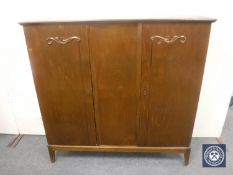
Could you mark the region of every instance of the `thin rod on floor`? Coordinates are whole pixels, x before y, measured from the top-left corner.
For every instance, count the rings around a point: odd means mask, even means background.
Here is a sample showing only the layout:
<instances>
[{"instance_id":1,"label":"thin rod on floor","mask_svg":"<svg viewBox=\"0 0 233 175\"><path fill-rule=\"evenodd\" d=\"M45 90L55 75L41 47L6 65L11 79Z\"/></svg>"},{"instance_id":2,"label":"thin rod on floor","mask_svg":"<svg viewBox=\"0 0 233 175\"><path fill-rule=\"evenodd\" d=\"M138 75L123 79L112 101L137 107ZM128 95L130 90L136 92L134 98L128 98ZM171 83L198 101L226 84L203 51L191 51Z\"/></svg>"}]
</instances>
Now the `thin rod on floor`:
<instances>
[{"instance_id":1,"label":"thin rod on floor","mask_svg":"<svg viewBox=\"0 0 233 175\"><path fill-rule=\"evenodd\" d=\"M18 134L11 143L8 144L8 147L15 148L18 144L22 138L23 136L23 134Z\"/></svg>"},{"instance_id":2,"label":"thin rod on floor","mask_svg":"<svg viewBox=\"0 0 233 175\"><path fill-rule=\"evenodd\" d=\"M17 134L14 138L8 145L8 147L12 147L12 146L16 140L20 135L21 134Z\"/></svg>"}]
</instances>

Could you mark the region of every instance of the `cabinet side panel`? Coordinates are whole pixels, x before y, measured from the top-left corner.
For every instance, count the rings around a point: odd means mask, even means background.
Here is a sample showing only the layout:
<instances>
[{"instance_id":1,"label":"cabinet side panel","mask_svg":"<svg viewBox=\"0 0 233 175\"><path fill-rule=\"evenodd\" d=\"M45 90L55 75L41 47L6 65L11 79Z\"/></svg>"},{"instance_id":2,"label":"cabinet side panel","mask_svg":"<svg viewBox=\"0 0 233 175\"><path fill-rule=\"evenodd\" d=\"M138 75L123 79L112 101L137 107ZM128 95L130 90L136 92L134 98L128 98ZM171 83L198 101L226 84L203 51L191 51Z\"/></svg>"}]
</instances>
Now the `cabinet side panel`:
<instances>
[{"instance_id":1,"label":"cabinet side panel","mask_svg":"<svg viewBox=\"0 0 233 175\"><path fill-rule=\"evenodd\" d=\"M90 137L90 129L88 130L90 124L94 126L94 122L89 120L91 117L94 121L93 110L93 106L89 98L91 90L87 88L88 84L92 84L85 81L91 81L91 78L83 78L88 76L87 70L83 65L85 56L88 56L88 48L86 32L86 27L77 24L73 25L69 24L58 25L49 24L45 25L30 25L24 26L25 33L33 76L39 102L41 112L44 124L48 142L51 145L95 145L95 138L93 138L93 133Z\"/></svg>"},{"instance_id":2,"label":"cabinet side panel","mask_svg":"<svg viewBox=\"0 0 233 175\"><path fill-rule=\"evenodd\" d=\"M143 111L140 116L142 134L143 132L145 134L140 137L145 137L144 141L144 145L149 146L189 146L191 138L197 107L201 85L204 68L210 29L210 23L161 23L149 24L143 24L143 68L142 72L144 80L143 88L141 92L142 100L147 104L147 110Z\"/></svg>"},{"instance_id":3,"label":"cabinet side panel","mask_svg":"<svg viewBox=\"0 0 233 175\"><path fill-rule=\"evenodd\" d=\"M138 44L137 25L136 23L130 24L113 24L94 24L90 25L90 56L92 68L95 104L95 112L99 144L104 145L137 145L137 109L139 92L140 72L140 59L137 50Z\"/></svg>"}]
</instances>

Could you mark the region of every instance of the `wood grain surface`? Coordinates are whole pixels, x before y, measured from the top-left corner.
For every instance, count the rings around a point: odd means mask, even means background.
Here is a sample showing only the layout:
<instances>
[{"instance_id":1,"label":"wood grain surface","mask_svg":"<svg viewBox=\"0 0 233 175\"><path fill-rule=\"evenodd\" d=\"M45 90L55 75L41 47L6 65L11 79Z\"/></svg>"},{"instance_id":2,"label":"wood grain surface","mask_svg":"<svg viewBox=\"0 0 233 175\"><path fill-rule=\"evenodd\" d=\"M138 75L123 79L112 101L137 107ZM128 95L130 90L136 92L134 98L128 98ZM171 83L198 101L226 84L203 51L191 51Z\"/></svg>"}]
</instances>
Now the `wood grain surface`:
<instances>
[{"instance_id":1,"label":"wood grain surface","mask_svg":"<svg viewBox=\"0 0 233 175\"><path fill-rule=\"evenodd\" d=\"M146 20L79 22L24 23L24 29L30 60L35 85L46 133L51 161L55 162L55 151L60 150L134 152L169 152L184 153L185 164L188 164L190 152L190 145L201 86L205 63L211 24L214 20Z\"/></svg>"},{"instance_id":2,"label":"wood grain surface","mask_svg":"<svg viewBox=\"0 0 233 175\"><path fill-rule=\"evenodd\" d=\"M39 101L40 108L49 145L50 144L73 145L95 145L96 143L93 102L91 80L88 45L87 27L84 25L75 25L69 24L67 25L61 25L31 26L24 26L25 33L35 85ZM76 36L80 38L80 41L73 40L65 44L60 44L54 41L50 46L48 43L47 38L52 37L68 38L72 36Z\"/></svg>"}]
</instances>

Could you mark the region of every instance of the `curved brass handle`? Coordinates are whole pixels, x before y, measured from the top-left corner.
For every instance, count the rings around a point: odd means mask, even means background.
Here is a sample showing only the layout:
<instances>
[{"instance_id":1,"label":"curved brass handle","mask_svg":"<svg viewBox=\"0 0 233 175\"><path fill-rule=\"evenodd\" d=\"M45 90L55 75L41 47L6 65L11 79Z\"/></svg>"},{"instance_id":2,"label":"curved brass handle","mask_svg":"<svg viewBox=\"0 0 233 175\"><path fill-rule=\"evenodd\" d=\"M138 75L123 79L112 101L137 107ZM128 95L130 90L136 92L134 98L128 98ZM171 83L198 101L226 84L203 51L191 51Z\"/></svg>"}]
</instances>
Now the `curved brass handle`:
<instances>
[{"instance_id":1,"label":"curved brass handle","mask_svg":"<svg viewBox=\"0 0 233 175\"><path fill-rule=\"evenodd\" d=\"M164 42L164 43L169 44L174 43L172 42L178 41L182 44L184 44L186 41L186 36L184 35L179 35L181 36L176 35L172 36L165 36L165 37L163 36L155 35L150 37L151 42L149 43L151 43L150 50L150 66L152 65L153 49L153 45L156 44L158 45Z\"/></svg>"},{"instance_id":2,"label":"curved brass handle","mask_svg":"<svg viewBox=\"0 0 233 175\"><path fill-rule=\"evenodd\" d=\"M62 45L66 44L71 41L74 40L78 42L80 42L81 38L80 40L80 37L76 36L72 36L67 38L59 37L48 37L47 39L47 43L48 45L52 45L54 41L55 42L59 44L63 44Z\"/></svg>"},{"instance_id":3,"label":"curved brass handle","mask_svg":"<svg viewBox=\"0 0 233 175\"><path fill-rule=\"evenodd\" d=\"M160 43L164 42L168 44L175 42L177 39L180 43L184 44L186 41L186 36L182 35L178 36L176 35L172 36L168 36L162 37L164 36L154 35L156 36L151 36L151 38L149 38L153 41L156 41L156 44L162 44Z\"/></svg>"}]
</instances>

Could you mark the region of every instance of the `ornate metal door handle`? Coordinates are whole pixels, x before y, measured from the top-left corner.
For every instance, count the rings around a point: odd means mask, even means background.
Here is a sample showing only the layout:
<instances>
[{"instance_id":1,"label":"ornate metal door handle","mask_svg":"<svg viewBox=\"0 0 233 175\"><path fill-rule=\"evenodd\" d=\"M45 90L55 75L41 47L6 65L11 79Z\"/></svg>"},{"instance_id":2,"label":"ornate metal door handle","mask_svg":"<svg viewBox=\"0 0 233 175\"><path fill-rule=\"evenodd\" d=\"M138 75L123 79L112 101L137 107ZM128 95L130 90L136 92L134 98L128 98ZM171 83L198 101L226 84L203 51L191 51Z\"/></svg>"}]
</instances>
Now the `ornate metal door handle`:
<instances>
[{"instance_id":1,"label":"ornate metal door handle","mask_svg":"<svg viewBox=\"0 0 233 175\"><path fill-rule=\"evenodd\" d=\"M150 39L151 43L150 41L151 44L150 49L151 49L150 52L151 56L150 54L150 66L152 65L153 49L153 45L156 44L158 45L164 42L164 43L169 44L176 42L174 41L178 41L182 44L184 44L186 41L186 37L185 35L181 35L177 36L179 35L169 36L165 36L153 35L155 36L151 36Z\"/></svg>"},{"instance_id":2,"label":"ornate metal door handle","mask_svg":"<svg viewBox=\"0 0 233 175\"><path fill-rule=\"evenodd\" d=\"M67 38L59 37L48 37L47 39L47 43L48 45L52 45L54 41L55 42L59 44L62 44L63 45L68 43L73 40L74 40L78 42L80 42L81 38L80 40L80 37L76 36L72 36Z\"/></svg>"},{"instance_id":3,"label":"ornate metal door handle","mask_svg":"<svg viewBox=\"0 0 233 175\"><path fill-rule=\"evenodd\" d=\"M151 36L150 40L151 38L151 40L156 42L156 44L162 44L160 43L164 42L168 44L175 42L176 40L183 44L186 42L186 36L182 35L178 36L176 35L172 36L168 36L162 37L164 36L154 35L156 36Z\"/></svg>"}]
</instances>

